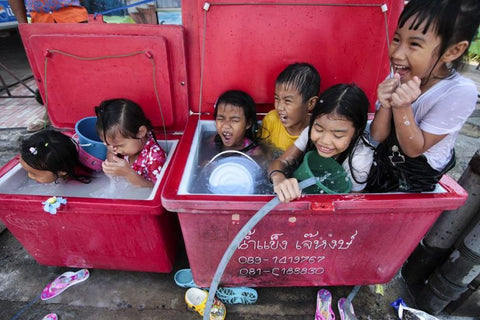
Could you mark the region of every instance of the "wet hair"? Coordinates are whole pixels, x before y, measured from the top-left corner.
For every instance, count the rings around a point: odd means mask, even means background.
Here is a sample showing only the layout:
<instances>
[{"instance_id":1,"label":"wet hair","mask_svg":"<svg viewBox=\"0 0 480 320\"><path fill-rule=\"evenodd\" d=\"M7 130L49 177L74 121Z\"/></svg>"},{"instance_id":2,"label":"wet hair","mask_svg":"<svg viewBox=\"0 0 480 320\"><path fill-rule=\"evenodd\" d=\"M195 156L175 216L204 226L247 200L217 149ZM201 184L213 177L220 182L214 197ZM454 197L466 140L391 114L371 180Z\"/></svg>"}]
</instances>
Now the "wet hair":
<instances>
[{"instance_id":1,"label":"wet hair","mask_svg":"<svg viewBox=\"0 0 480 320\"><path fill-rule=\"evenodd\" d=\"M311 98L318 95L320 87L321 81L320 75L316 69L311 64L305 63L295 63L287 66L278 76L275 83L275 86L282 85L286 86L286 87L295 89L299 92L302 97L303 104L305 103Z\"/></svg>"},{"instance_id":2,"label":"wet hair","mask_svg":"<svg viewBox=\"0 0 480 320\"><path fill-rule=\"evenodd\" d=\"M222 104L230 104L237 107L241 108L243 110L246 120L247 124L251 124L250 128L245 132L245 136L253 142L239 151L246 152L258 145L257 130L258 132L258 122L256 116L256 106L254 101L252 97L246 93L242 91L238 90L230 90L223 93L217 100L215 104L214 115L215 120L217 116L217 107ZM217 152L221 152L223 149L223 143L221 138L217 133L214 139L217 151Z\"/></svg>"},{"instance_id":3,"label":"wet hair","mask_svg":"<svg viewBox=\"0 0 480 320\"><path fill-rule=\"evenodd\" d=\"M256 108L255 103L252 97L246 93L242 91L238 90L230 90L223 93L217 100L214 110L214 118L218 117L217 116L217 107L222 104L229 104L240 108L243 110L246 120L247 124L251 124L250 128L246 131L245 136L254 142L256 139L258 128L258 123L256 115Z\"/></svg>"},{"instance_id":4,"label":"wet hair","mask_svg":"<svg viewBox=\"0 0 480 320\"><path fill-rule=\"evenodd\" d=\"M51 130L44 130L34 134L22 142L20 152L22 159L31 167L37 170L50 171L58 177L59 172L66 172L67 176L84 183L88 183L92 180L84 175L78 175L76 171L81 165L78 156L77 144L73 139L57 131Z\"/></svg>"},{"instance_id":5,"label":"wet hair","mask_svg":"<svg viewBox=\"0 0 480 320\"><path fill-rule=\"evenodd\" d=\"M472 42L478 30L480 19L480 0L410 0L400 15L398 22L398 27L402 28L410 18L414 17L412 24L407 27L411 30L416 30L425 22L422 32L425 33L431 30L441 38L441 42L438 54L437 64L440 58L450 46L461 41L467 41ZM452 69L457 69L462 66L462 62L467 58L468 47L461 56L451 63Z\"/></svg>"},{"instance_id":6,"label":"wet hair","mask_svg":"<svg viewBox=\"0 0 480 320\"><path fill-rule=\"evenodd\" d=\"M118 133L119 134L126 138L138 139L137 135L141 126L145 126L150 133L154 136L152 124L145 114L139 105L132 101L127 99L111 99L100 102L100 105L95 107L95 111L97 118L96 126L98 134L103 138L105 143L108 145L107 136L111 137Z\"/></svg>"},{"instance_id":7,"label":"wet hair","mask_svg":"<svg viewBox=\"0 0 480 320\"><path fill-rule=\"evenodd\" d=\"M310 136L315 120L323 115L332 114L337 115L347 120L352 122L355 129L355 133L347 149L340 154L336 160L341 164L349 155L349 162L351 174L354 180L358 183L363 183L366 181L357 181L354 174L351 161L358 141L362 139L367 146L371 146L363 135L368 119L369 101L363 90L355 84L337 84L325 90L320 96L312 112L309 129L308 138ZM306 150L314 150L315 148L310 138Z\"/></svg>"}]
</instances>

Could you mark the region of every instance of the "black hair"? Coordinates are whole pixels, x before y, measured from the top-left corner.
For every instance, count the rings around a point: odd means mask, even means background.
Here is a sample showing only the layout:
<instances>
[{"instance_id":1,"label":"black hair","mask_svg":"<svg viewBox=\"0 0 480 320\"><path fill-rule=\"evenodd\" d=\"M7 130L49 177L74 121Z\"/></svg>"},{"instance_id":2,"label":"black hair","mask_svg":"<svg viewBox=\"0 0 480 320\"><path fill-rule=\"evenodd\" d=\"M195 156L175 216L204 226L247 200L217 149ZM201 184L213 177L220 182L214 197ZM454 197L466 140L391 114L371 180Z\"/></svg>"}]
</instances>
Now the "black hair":
<instances>
[{"instance_id":1,"label":"black hair","mask_svg":"<svg viewBox=\"0 0 480 320\"><path fill-rule=\"evenodd\" d=\"M95 107L95 111L97 118L96 126L98 134L103 138L105 143L108 145L107 136L112 136L117 133L126 138L138 139L137 135L141 126L145 126L147 129L153 136L156 142L152 125L150 121L145 115L143 111L139 105L132 101L127 99L111 99L101 102L99 106Z\"/></svg>"},{"instance_id":2,"label":"black hair","mask_svg":"<svg viewBox=\"0 0 480 320\"><path fill-rule=\"evenodd\" d=\"M303 103L305 103L311 98L318 95L320 87L321 81L319 73L313 65L306 63L295 63L287 66L278 76L275 83L275 86L282 85L295 89L299 92L302 97Z\"/></svg>"},{"instance_id":3,"label":"black hair","mask_svg":"<svg viewBox=\"0 0 480 320\"><path fill-rule=\"evenodd\" d=\"M77 168L82 167L79 161L77 146L76 142L71 138L57 131L51 130L43 130L32 135L21 143L20 153L23 161L31 167L37 170L47 171L51 172L58 177L58 172L65 172L67 176L84 183L88 183L92 180L84 175L77 175Z\"/></svg>"},{"instance_id":4,"label":"black hair","mask_svg":"<svg viewBox=\"0 0 480 320\"><path fill-rule=\"evenodd\" d=\"M222 104L229 104L238 107L242 109L247 123L251 125L249 129L245 132L245 136L252 141L252 143L239 151L246 152L259 144L257 140L258 123L256 115L256 106L254 101L252 97L246 93L242 91L238 90L229 90L220 95L215 104L214 113L214 117L216 120L218 106ZM218 151L223 151L223 143L218 133L215 137L215 143Z\"/></svg>"},{"instance_id":5,"label":"black hair","mask_svg":"<svg viewBox=\"0 0 480 320\"><path fill-rule=\"evenodd\" d=\"M363 134L368 120L369 101L363 90L355 84L337 84L325 90L320 96L312 112L309 129L308 136L309 137L315 121L320 116L333 113L346 119L352 122L355 129L355 134L346 150L341 153L336 159L341 165L348 156L351 174L354 180L358 183L365 183L356 180L351 162L355 148L359 139L363 139L364 143L368 146L370 145ZM310 138L307 147L307 151L316 149Z\"/></svg>"},{"instance_id":6,"label":"black hair","mask_svg":"<svg viewBox=\"0 0 480 320\"><path fill-rule=\"evenodd\" d=\"M472 42L478 30L480 19L480 0L410 0L400 15L398 22L399 29L404 26L407 20L414 17L412 24L407 28L417 30L425 21L425 25L422 31L425 34L430 29L441 38L441 43L438 56L437 64L440 58L450 46L461 41L467 41ZM468 51L468 47L461 56L451 63L452 69L457 69L462 66Z\"/></svg>"},{"instance_id":7,"label":"black hair","mask_svg":"<svg viewBox=\"0 0 480 320\"><path fill-rule=\"evenodd\" d=\"M214 118L218 117L217 116L217 107L222 104L229 104L238 107L242 109L247 123L251 125L249 129L246 131L245 136L253 141L256 140L256 137L258 129L258 123L256 115L256 106L254 101L252 97L246 93L242 91L238 90L230 90L225 92L217 99L214 110Z\"/></svg>"}]
</instances>

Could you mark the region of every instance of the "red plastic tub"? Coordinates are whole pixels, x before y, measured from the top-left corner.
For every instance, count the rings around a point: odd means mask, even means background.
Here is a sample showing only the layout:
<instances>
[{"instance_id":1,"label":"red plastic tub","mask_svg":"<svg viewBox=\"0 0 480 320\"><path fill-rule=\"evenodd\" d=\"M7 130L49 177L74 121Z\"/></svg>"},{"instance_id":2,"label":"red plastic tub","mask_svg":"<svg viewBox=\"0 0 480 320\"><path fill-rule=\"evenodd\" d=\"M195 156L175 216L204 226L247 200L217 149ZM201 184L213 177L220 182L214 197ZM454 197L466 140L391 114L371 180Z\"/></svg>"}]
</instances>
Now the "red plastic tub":
<instances>
[{"instance_id":1,"label":"red plastic tub","mask_svg":"<svg viewBox=\"0 0 480 320\"><path fill-rule=\"evenodd\" d=\"M448 176L444 176L435 192L416 194L397 193L385 194L309 195L288 204L281 204L264 217L240 244L227 267L221 283L227 286L296 286L351 285L385 283L392 278L443 210L455 209L465 202L467 194L457 183ZM187 153L178 152L173 161L173 168L168 177L162 196L162 203L167 209L178 213L188 257L195 281L198 285L208 287L225 250L241 228L272 196L257 195L249 196L234 196L195 194L189 192L195 165L196 152ZM191 118L179 145L179 150L191 149L196 150L198 139L203 131L213 126L213 121Z\"/></svg>"},{"instance_id":2,"label":"red plastic tub","mask_svg":"<svg viewBox=\"0 0 480 320\"><path fill-rule=\"evenodd\" d=\"M269 1L265 3L250 0L243 3L228 0L207 5L203 1L183 1L183 20L189 36L187 40L187 57L190 80L189 99L192 112L201 114L189 117L162 194L162 202L165 208L178 213L188 257L195 281L200 286L209 286L218 265L227 247L240 229L273 195L252 195L244 196L197 194L189 192L200 146L199 140L204 130L214 130L212 117L203 113L211 113L216 99L223 91L230 89L244 90L254 98L261 112L273 109L274 79L287 64L295 62L309 62L318 69L322 78L322 89L339 82L357 82L365 91L372 103L375 99L376 86L388 75L388 45L404 1L348 1L332 0L327 4L315 1ZM454 181L445 175L434 193L410 194L360 194L307 196L291 203L279 205L263 219L239 245L223 275L221 283L227 286L297 286L352 285L384 283L390 280L443 210L455 209L464 203L468 194Z\"/></svg>"},{"instance_id":3,"label":"red plastic tub","mask_svg":"<svg viewBox=\"0 0 480 320\"><path fill-rule=\"evenodd\" d=\"M184 29L180 26L112 25L94 22L86 24L21 24L19 28L38 87L47 98L45 102L51 121L56 127L65 128L72 134L75 123L82 118L95 115L93 107L105 99L122 97L137 101L158 130L157 137L168 153L168 161L162 170L164 175L170 168L179 136L171 133L184 127L187 103L186 74L183 39ZM136 195L137 191L127 188L126 197L116 198L102 195L103 189L96 186L97 178L88 185L70 183L60 189L50 186L38 186L37 190L29 194L22 193L23 182L28 180L16 157L0 170L0 219L38 263L45 265L159 272L171 272L181 234L176 215L162 208L160 196L165 180L160 178L155 187L144 194ZM63 196L67 201L54 216L44 211L42 203L52 196ZM168 134L164 135L163 126Z\"/></svg>"}]
</instances>

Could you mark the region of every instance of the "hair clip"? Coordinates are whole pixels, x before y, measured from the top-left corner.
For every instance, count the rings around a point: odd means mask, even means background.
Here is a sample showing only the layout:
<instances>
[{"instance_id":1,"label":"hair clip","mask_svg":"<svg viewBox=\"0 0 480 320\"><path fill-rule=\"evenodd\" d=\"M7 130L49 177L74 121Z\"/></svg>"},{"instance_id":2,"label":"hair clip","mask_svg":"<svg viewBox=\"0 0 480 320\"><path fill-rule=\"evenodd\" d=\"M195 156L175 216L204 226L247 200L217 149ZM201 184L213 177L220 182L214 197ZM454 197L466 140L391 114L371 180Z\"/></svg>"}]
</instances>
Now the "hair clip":
<instances>
[{"instance_id":1,"label":"hair clip","mask_svg":"<svg viewBox=\"0 0 480 320\"><path fill-rule=\"evenodd\" d=\"M29 150L31 154L36 155L37 155L38 152L36 147L30 147Z\"/></svg>"},{"instance_id":2,"label":"hair clip","mask_svg":"<svg viewBox=\"0 0 480 320\"><path fill-rule=\"evenodd\" d=\"M319 103L323 103L324 102L322 98L321 100L320 98Z\"/></svg>"}]
</instances>

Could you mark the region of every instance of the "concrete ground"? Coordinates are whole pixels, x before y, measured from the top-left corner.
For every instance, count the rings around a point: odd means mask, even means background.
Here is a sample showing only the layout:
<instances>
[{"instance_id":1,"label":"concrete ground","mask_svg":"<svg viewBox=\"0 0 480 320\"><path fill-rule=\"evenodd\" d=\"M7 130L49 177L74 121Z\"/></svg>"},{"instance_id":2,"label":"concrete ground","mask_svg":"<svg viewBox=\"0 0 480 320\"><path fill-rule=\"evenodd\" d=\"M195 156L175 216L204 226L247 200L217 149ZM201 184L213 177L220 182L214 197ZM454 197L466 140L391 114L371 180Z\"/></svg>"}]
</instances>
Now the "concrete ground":
<instances>
[{"instance_id":1,"label":"concrete ground","mask_svg":"<svg viewBox=\"0 0 480 320\"><path fill-rule=\"evenodd\" d=\"M189 266L183 245L179 247L178 254L173 271L167 274L91 269L91 276L87 281L72 287L53 299L46 301L39 300L39 296L44 287L62 273L77 269L39 265L7 229L0 232L0 319L39 319L51 312L55 312L61 320L74 319L94 320L149 319L167 320L201 319L200 316L188 310L184 301L185 289L177 287L173 279L175 271ZM227 319L287 319L298 320L314 318L317 287L270 288L256 288L259 296L257 304L251 305L227 305ZM409 306L414 306L401 275L397 274L389 283L384 284L384 294L375 293L374 286L363 286L352 302L358 319L385 320L397 319L395 312L390 303L401 296ZM465 169L472 156L480 147L480 113L478 107L459 137L456 144L457 166L449 173L457 180ZM18 145L26 133L24 128L1 128L0 133L0 162L1 166L18 153ZM346 297L353 287L328 287L333 295L334 304L341 297ZM21 50L16 54L11 54L16 46L9 46L7 50L3 44L0 47L0 59L8 60L6 56L17 57L13 60L22 60ZM471 67L466 74L480 84L480 72ZM436 317L442 320L471 319L442 314ZM24 59L19 69L28 69ZM340 319L336 306L333 307L338 319ZM0 104L6 104L0 100Z\"/></svg>"}]
</instances>

